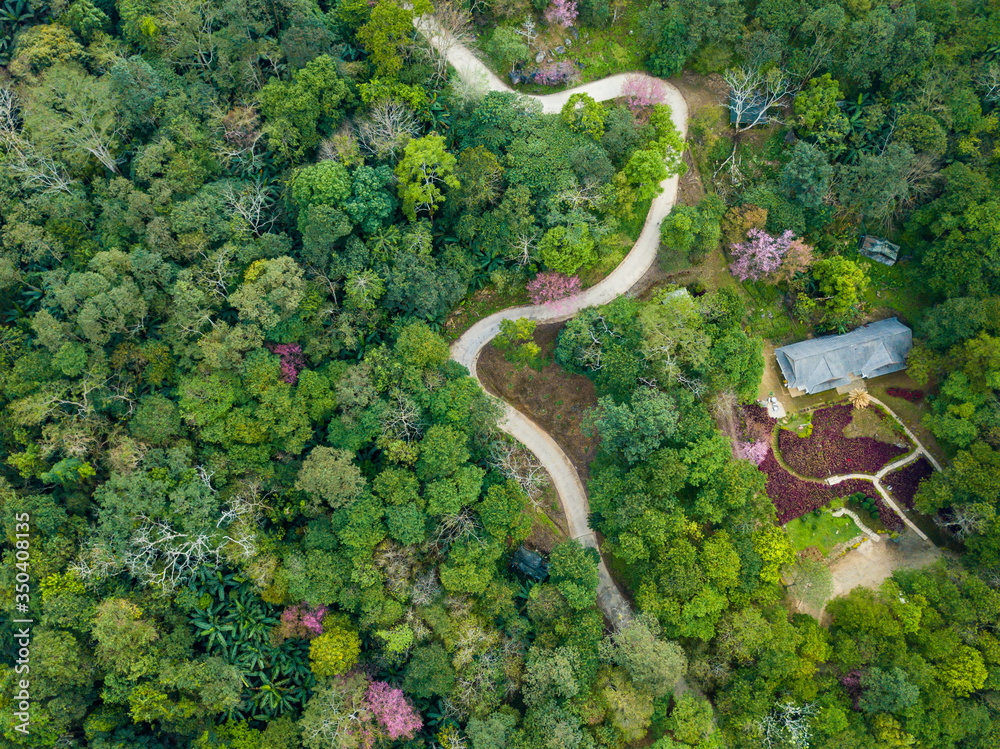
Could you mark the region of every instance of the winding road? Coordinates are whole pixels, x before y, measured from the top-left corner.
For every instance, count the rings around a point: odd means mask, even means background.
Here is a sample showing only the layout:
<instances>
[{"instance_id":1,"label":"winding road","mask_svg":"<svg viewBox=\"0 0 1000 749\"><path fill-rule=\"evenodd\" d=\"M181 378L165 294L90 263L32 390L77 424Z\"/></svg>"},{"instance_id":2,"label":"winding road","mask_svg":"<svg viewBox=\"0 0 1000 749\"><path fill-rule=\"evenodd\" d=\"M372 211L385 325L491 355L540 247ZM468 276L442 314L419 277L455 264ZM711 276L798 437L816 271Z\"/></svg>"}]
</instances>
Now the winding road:
<instances>
[{"instance_id":1,"label":"winding road","mask_svg":"<svg viewBox=\"0 0 1000 749\"><path fill-rule=\"evenodd\" d=\"M631 290L655 261L659 242L659 225L677 200L679 177L671 177L661 183L662 191L653 201L640 235L630 252L616 269L599 283L554 305L525 306L507 309L480 320L461 336L451 347L452 358L466 367L478 382L477 361L482 350L498 333L501 321L526 318L540 322L556 322L569 319L585 308L606 304ZM588 525L589 505L586 490L570 459L549 434L533 421L503 401L500 427L528 448L547 470L560 500L572 538L600 551L595 533ZM417 27L445 56L461 78L469 84L483 86L486 90L512 92L511 88L489 70L467 47L453 42L431 19L424 17L417 22ZM557 93L529 97L542 103L543 113L558 113L572 94L585 92L599 102L621 97L626 79L642 73L627 73L612 76ZM630 607L613 580L602 557L599 566L598 604L610 621L618 622L629 615ZM687 105L679 89L664 81L665 101L671 108L673 122L683 136L686 132L688 113Z\"/></svg>"}]
</instances>

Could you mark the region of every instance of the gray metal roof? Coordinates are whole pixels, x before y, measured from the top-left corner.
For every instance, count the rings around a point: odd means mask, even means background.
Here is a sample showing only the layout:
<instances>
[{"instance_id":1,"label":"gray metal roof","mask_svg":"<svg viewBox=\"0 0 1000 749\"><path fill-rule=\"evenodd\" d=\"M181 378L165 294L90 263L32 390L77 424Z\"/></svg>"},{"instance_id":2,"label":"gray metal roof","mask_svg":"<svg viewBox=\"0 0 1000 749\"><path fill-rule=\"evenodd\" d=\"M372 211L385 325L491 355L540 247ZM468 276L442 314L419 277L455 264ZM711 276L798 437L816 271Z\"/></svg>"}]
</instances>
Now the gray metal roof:
<instances>
[{"instance_id":1,"label":"gray metal roof","mask_svg":"<svg viewBox=\"0 0 1000 749\"><path fill-rule=\"evenodd\" d=\"M775 352L778 363L790 389L797 389L812 394L849 384L856 378L871 378L904 369L906 357L912 346L912 331L895 317L863 326L843 335L825 336L800 342L779 348Z\"/></svg>"}]
</instances>

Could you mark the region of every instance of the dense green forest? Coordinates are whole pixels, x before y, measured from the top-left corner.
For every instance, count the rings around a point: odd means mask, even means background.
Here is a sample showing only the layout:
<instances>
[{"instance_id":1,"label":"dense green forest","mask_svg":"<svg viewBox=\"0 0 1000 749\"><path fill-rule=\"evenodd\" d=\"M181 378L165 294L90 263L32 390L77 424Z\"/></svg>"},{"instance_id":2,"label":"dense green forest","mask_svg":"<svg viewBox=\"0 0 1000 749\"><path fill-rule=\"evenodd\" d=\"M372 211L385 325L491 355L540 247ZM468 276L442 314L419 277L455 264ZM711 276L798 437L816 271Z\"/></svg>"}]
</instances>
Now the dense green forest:
<instances>
[{"instance_id":1,"label":"dense green forest","mask_svg":"<svg viewBox=\"0 0 1000 749\"><path fill-rule=\"evenodd\" d=\"M7 0L0 8L0 516L4 533L0 681L4 745L26 747L304 749L604 749L917 747L983 749L1000 744L1000 190L1000 5L975 1L669 0L462 0L446 2L255 0ZM953 548L941 562L828 601L823 623L789 605L789 595L830 577L792 549L763 474L725 425L758 397L767 340L847 330L885 306L908 318L916 333L907 373L931 393L920 425L937 439L948 465L921 484L914 501ZM517 467L533 459L500 428L501 406L448 354L449 316L482 293L500 305L550 301L605 277L629 252L662 180L688 170L700 190L660 225L660 270L668 274L725 258L727 283L671 285L579 313L560 332L553 359L567 371L592 379L598 399L584 426L601 437L588 482L592 528L636 612L612 622L597 606L599 554L570 539L553 545L541 583L510 567L511 554L532 534L537 485ZM536 100L463 81L413 21L430 12L459 41L479 39L489 65L538 92L625 69L636 59L654 76L721 76L728 90L765 104L752 128L713 108L693 109L685 145L655 87L603 103L581 93L552 115ZM887 270L854 250L862 230L899 241L904 261ZM538 351L511 327L504 342L530 363ZM30 661L22 653L18 619L30 619ZM545 39L571 47L546 61Z\"/></svg>"}]
</instances>

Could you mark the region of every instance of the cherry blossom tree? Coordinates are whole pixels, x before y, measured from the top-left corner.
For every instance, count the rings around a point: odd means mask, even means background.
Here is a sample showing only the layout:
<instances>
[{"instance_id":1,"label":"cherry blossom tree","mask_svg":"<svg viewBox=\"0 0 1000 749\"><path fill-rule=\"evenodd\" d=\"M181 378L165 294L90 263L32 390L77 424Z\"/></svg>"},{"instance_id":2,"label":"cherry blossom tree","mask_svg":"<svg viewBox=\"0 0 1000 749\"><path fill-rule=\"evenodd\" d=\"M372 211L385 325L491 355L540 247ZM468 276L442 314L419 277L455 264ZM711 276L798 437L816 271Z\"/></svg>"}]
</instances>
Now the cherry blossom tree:
<instances>
[{"instance_id":1,"label":"cherry blossom tree","mask_svg":"<svg viewBox=\"0 0 1000 749\"><path fill-rule=\"evenodd\" d=\"M646 109L655 105L665 103L666 91L665 84L659 79L644 75L632 75L627 78L623 86L622 93L631 112L636 115L642 114Z\"/></svg>"},{"instance_id":2,"label":"cherry blossom tree","mask_svg":"<svg viewBox=\"0 0 1000 749\"><path fill-rule=\"evenodd\" d=\"M280 367L280 376L283 382L290 384L296 385L299 373L305 365L305 358L299 344L268 344L267 347L271 353L277 355L281 358Z\"/></svg>"},{"instance_id":3,"label":"cherry blossom tree","mask_svg":"<svg viewBox=\"0 0 1000 749\"><path fill-rule=\"evenodd\" d=\"M313 639L323 633L323 626L322 622L327 610L325 606L320 606L314 609L302 602L284 609L276 633L278 639L283 640L291 638Z\"/></svg>"},{"instance_id":4,"label":"cherry blossom tree","mask_svg":"<svg viewBox=\"0 0 1000 749\"><path fill-rule=\"evenodd\" d=\"M576 19L578 14L576 0L552 0L552 2L546 11L544 17L547 23L551 25L557 24L565 28L572 26Z\"/></svg>"},{"instance_id":5,"label":"cherry blossom tree","mask_svg":"<svg viewBox=\"0 0 1000 749\"><path fill-rule=\"evenodd\" d=\"M775 273L781 267L783 259L794 239L794 234L790 229L775 239L766 232L758 229L753 229L748 233L749 241L732 245L731 249L734 261L730 266L731 273L740 280L760 280Z\"/></svg>"},{"instance_id":6,"label":"cherry blossom tree","mask_svg":"<svg viewBox=\"0 0 1000 749\"><path fill-rule=\"evenodd\" d=\"M558 85L566 81L576 70L575 66L569 62L563 61L544 66L535 74L534 82L548 86Z\"/></svg>"},{"instance_id":7,"label":"cherry blossom tree","mask_svg":"<svg viewBox=\"0 0 1000 749\"><path fill-rule=\"evenodd\" d=\"M578 275L569 276L565 274L554 272L541 272L525 286L533 304L549 304L577 293L580 291L580 281Z\"/></svg>"},{"instance_id":8,"label":"cherry blossom tree","mask_svg":"<svg viewBox=\"0 0 1000 749\"><path fill-rule=\"evenodd\" d=\"M379 725L383 728L391 741L395 741L402 738L411 739L417 731L421 729L423 725L421 718L410 704L406 700L401 689L395 688L384 682L376 681L369 686L365 696L365 701Z\"/></svg>"},{"instance_id":9,"label":"cherry blossom tree","mask_svg":"<svg viewBox=\"0 0 1000 749\"><path fill-rule=\"evenodd\" d=\"M760 466L767 457L769 446L767 442L763 440L759 440L754 442L739 442L737 446L737 451L738 457L749 461L755 465Z\"/></svg>"}]
</instances>

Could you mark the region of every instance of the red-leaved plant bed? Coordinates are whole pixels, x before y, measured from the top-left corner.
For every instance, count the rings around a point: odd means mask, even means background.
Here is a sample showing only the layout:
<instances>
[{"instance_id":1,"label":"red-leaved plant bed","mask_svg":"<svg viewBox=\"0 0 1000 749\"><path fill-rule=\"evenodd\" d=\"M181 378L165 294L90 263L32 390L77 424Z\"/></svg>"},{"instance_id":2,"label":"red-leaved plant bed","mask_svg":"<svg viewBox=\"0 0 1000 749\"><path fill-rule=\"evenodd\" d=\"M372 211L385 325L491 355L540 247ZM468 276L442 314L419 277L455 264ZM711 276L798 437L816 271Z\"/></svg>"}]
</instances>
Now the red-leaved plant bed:
<instances>
[{"instance_id":1,"label":"red-leaved plant bed","mask_svg":"<svg viewBox=\"0 0 1000 749\"><path fill-rule=\"evenodd\" d=\"M889 396L901 398L914 403L918 402L924 398L925 393L920 390L916 390L894 387L889 387L886 391Z\"/></svg>"},{"instance_id":2,"label":"red-leaved plant bed","mask_svg":"<svg viewBox=\"0 0 1000 749\"><path fill-rule=\"evenodd\" d=\"M909 509L914 509L913 500L921 482L932 475L934 470L932 466L926 458L922 457L917 460L885 476L882 482L893 497L903 503Z\"/></svg>"},{"instance_id":3,"label":"red-leaved plant bed","mask_svg":"<svg viewBox=\"0 0 1000 749\"><path fill-rule=\"evenodd\" d=\"M829 503L833 497L830 487L822 483L804 481L791 474L778 463L773 454L773 450L769 449L764 461L760 464L759 469L767 474L767 494L775 506L779 523L784 524Z\"/></svg>"},{"instance_id":4,"label":"red-leaved plant bed","mask_svg":"<svg viewBox=\"0 0 1000 749\"><path fill-rule=\"evenodd\" d=\"M787 465L800 475L822 478L832 475L855 473L874 473L883 466L907 452L908 448L901 448L867 437L847 438L842 431L851 421L853 410L850 406L834 406L814 412L812 420L812 434L807 437L801 437L787 430L780 430L778 439L781 455Z\"/></svg>"}]
</instances>

